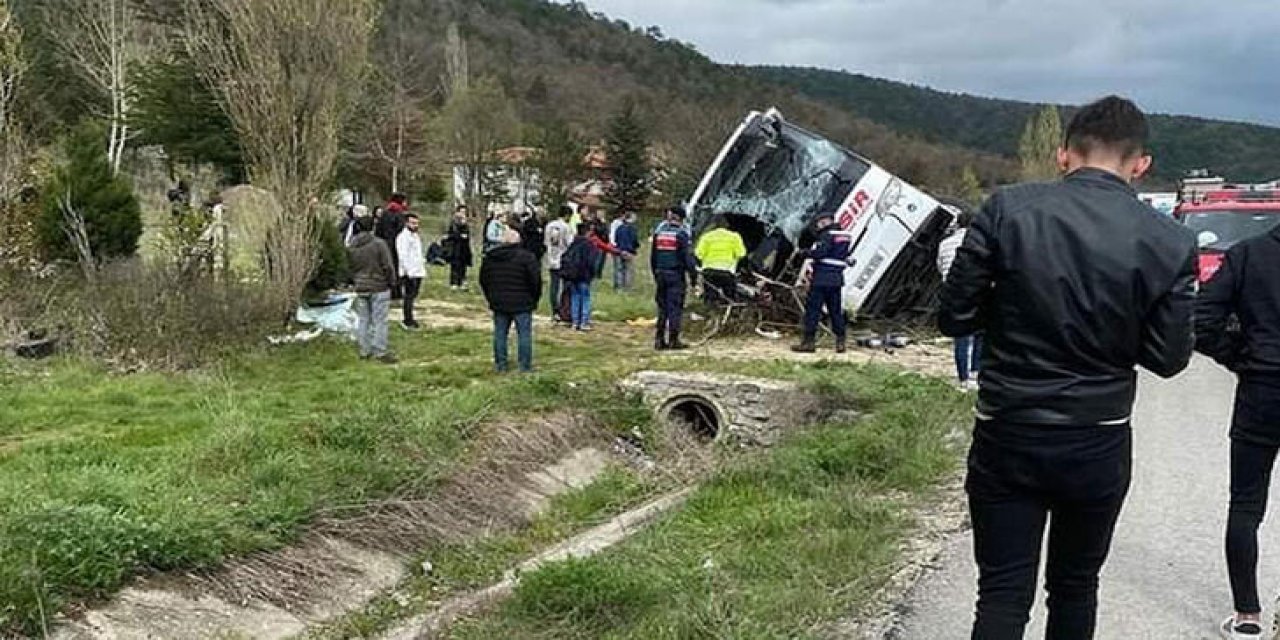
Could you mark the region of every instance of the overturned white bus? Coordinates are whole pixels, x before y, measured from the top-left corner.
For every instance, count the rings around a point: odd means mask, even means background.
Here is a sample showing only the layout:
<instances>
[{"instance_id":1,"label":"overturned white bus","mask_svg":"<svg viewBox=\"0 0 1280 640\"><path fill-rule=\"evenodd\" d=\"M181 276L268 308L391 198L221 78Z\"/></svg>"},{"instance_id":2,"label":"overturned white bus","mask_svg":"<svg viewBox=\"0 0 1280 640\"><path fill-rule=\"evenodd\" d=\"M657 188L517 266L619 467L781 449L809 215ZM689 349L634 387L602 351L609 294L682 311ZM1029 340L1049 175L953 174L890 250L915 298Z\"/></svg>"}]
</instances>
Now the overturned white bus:
<instances>
[{"instance_id":1,"label":"overturned white bus","mask_svg":"<svg viewBox=\"0 0 1280 640\"><path fill-rule=\"evenodd\" d=\"M855 236L855 248L844 291L845 310L850 317L888 318L931 313L940 281L935 266L937 247L955 218L938 201L861 156L822 137L787 122L776 109L750 113L736 130L706 173L688 206L696 236L721 215L746 241L752 270L776 280L797 282L803 265L794 249L812 243L812 221L821 212L833 212L838 225Z\"/></svg>"}]
</instances>

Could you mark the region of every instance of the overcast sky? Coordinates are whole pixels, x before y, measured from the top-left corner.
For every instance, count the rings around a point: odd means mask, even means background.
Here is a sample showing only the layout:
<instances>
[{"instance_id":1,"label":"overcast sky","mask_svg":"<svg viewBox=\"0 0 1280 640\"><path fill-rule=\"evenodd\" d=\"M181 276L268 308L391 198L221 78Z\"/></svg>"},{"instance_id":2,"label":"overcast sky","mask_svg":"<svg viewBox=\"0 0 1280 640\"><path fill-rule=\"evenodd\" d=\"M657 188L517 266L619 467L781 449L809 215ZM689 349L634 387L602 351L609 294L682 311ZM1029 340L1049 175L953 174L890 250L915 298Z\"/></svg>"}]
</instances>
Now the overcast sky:
<instances>
[{"instance_id":1,"label":"overcast sky","mask_svg":"<svg viewBox=\"0 0 1280 640\"><path fill-rule=\"evenodd\" d=\"M586 0L589 7L638 26L659 25L669 37L691 43L719 62L817 66L912 82L946 90L1040 102L1080 103L1112 92L1133 96L1148 110L1280 125L1280 0Z\"/></svg>"}]
</instances>

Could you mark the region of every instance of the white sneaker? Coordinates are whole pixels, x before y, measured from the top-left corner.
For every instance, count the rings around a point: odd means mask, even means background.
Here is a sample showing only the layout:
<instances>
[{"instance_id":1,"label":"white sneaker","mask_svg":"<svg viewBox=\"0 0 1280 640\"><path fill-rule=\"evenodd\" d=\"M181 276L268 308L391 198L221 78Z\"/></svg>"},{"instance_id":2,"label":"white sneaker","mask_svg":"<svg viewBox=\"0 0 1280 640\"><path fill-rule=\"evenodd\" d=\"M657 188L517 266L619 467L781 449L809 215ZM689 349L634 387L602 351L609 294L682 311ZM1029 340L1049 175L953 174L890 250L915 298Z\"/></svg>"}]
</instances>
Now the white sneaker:
<instances>
[{"instance_id":1,"label":"white sneaker","mask_svg":"<svg viewBox=\"0 0 1280 640\"><path fill-rule=\"evenodd\" d=\"M979 381L975 379L972 379L965 382L964 385L967 391L972 392L976 392L980 390L980 385Z\"/></svg>"},{"instance_id":2,"label":"white sneaker","mask_svg":"<svg viewBox=\"0 0 1280 640\"><path fill-rule=\"evenodd\" d=\"M1226 640L1260 640L1262 637L1262 626L1260 622L1249 622L1237 623L1234 614L1223 622L1219 630L1222 637Z\"/></svg>"}]
</instances>

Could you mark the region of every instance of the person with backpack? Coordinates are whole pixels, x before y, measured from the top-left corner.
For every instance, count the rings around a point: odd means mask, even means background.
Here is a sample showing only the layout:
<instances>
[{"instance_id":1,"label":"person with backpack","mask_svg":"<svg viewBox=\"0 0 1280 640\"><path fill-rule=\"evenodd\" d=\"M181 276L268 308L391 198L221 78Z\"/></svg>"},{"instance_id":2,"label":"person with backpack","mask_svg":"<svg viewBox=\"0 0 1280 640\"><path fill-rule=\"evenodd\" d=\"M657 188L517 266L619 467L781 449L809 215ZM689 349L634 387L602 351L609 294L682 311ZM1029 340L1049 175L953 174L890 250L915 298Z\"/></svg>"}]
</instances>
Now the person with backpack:
<instances>
[{"instance_id":1,"label":"person with backpack","mask_svg":"<svg viewBox=\"0 0 1280 640\"><path fill-rule=\"evenodd\" d=\"M485 224L482 245L482 254L486 253L492 249L502 244L502 239L509 228L506 218L503 214L491 213L488 217Z\"/></svg>"},{"instance_id":2,"label":"person with backpack","mask_svg":"<svg viewBox=\"0 0 1280 640\"><path fill-rule=\"evenodd\" d=\"M1072 118L1057 156L1063 179L1004 187L991 196L971 224L942 288L939 328L946 336L959 337L985 331L982 371L966 484L979 578L973 639L1022 639L1035 597L1042 550L1046 552L1047 640L1090 640L1096 633L1099 580L1130 485L1132 469L1132 417L1140 365L1161 377L1173 377L1188 367L1192 354L1198 254L1195 240L1186 228L1156 213L1139 200L1132 184L1150 169L1148 118L1133 102L1113 95L1081 108ZM1106 637L1127 637L1121 626Z\"/></svg>"},{"instance_id":3,"label":"person with backpack","mask_svg":"<svg viewBox=\"0 0 1280 640\"><path fill-rule=\"evenodd\" d=\"M559 311L561 303L562 281L560 270L562 257L573 242L575 237L575 229L570 225L570 221L574 214L573 209L568 205L561 205L559 212L559 217L547 224L544 235L545 253L546 261L549 272L549 297L553 322L563 321L569 323L570 317L561 317Z\"/></svg>"},{"instance_id":4,"label":"person with backpack","mask_svg":"<svg viewBox=\"0 0 1280 640\"><path fill-rule=\"evenodd\" d=\"M473 263L473 253L470 239L471 233L468 218L468 208L464 205L459 205L455 210L454 216L448 225L442 241L442 248L443 256L450 266L450 288L455 291L465 288L467 271Z\"/></svg>"},{"instance_id":5,"label":"person with backpack","mask_svg":"<svg viewBox=\"0 0 1280 640\"><path fill-rule=\"evenodd\" d=\"M541 271L537 257L522 246L521 236L513 230L506 230L500 244L482 258L479 281L486 300L493 314L494 326L493 344L495 368L500 374L508 370L508 345L510 329L514 323L517 334L517 359L520 372L531 372L533 367L533 312L537 307L542 290Z\"/></svg>"},{"instance_id":6,"label":"person with backpack","mask_svg":"<svg viewBox=\"0 0 1280 640\"><path fill-rule=\"evenodd\" d=\"M1258 531L1266 511L1273 469L1280 446L1280 232L1280 226L1271 232L1237 244L1227 252L1219 270L1202 289L1196 307L1196 348L1237 375L1237 393L1230 433L1230 499L1226 538L1226 556L1231 589L1234 597L1234 614L1222 624L1222 636L1234 640L1262 638L1261 607L1257 585Z\"/></svg>"},{"instance_id":7,"label":"person with backpack","mask_svg":"<svg viewBox=\"0 0 1280 640\"><path fill-rule=\"evenodd\" d=\"M589 331L591 327L592 300L591 285L596 276L596 262L600 253L591 239L592 227L589 223L582 223L578 227L576 236L560 260L560 277L569 289L571 297L571 324L575 331Z\"/></svg>"}]
</instances>

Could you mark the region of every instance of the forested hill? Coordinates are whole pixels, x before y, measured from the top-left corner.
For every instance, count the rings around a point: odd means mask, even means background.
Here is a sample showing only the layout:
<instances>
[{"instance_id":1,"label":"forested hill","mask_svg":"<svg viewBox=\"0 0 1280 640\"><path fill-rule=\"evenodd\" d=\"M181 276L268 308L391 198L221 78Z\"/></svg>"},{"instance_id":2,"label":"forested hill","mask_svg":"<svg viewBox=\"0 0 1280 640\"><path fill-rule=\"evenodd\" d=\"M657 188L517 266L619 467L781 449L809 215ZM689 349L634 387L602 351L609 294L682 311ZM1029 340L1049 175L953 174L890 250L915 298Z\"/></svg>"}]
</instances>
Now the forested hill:
<instances>
[{"instance_id":1,"label":"forested hill","mask_svg":"<svg viewBox=\"0 0 1280 640\"><path fill-rule=\"evenodd\" d=\"M742 69L763 82L791 88L803 95L844 108L903 133L917 135L928 141L959 146L1014 158L1022 128L1038 104L957 94L857 74L808 68L778 67L754 67ZM1176 180L1188 169L1209 168L1235 181L1261 181L1280 177L1280 128L1179 116L1156 115L1152 119L1153 151L1157 159L1156 176L1169 181ZM1069 117L1071 110L1064 108L1064 118Z\"/></svg>"},{"instance_id":2,"label":"forested hill","mask_svg":"<svg viewBox=\"0 0 1280 640\"><path fill-rule=\"evenodd\" d=\"M796 94L788 88L771 86L742 69L716 64L690 46L664 36L660 28L629 24L590 12L584 5L551 3L544 0L387 0L374 65L390 67L395 50L412 52L415 59L404 79L419 91L436 90L445 71L446 29L455 23L466 42L471 78L495 78L513 101L526 130L544 128L561 120L590 139L600 139L609 118L628 102L636 102L660 154L691 180L705 168L730 132L749 110L778 106L789 119L850 146L913 182L947 192L969 166L988 184L1014 178L1016 163L991 153L973 151L944 143L930 143L861 117L849 110Z\"/></svg>"}]
</instances>

